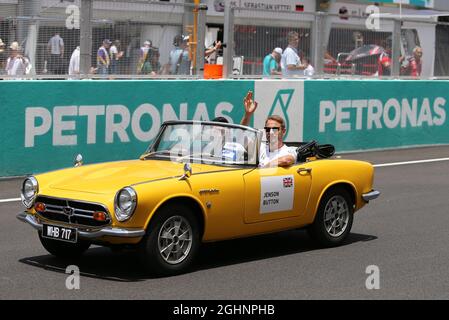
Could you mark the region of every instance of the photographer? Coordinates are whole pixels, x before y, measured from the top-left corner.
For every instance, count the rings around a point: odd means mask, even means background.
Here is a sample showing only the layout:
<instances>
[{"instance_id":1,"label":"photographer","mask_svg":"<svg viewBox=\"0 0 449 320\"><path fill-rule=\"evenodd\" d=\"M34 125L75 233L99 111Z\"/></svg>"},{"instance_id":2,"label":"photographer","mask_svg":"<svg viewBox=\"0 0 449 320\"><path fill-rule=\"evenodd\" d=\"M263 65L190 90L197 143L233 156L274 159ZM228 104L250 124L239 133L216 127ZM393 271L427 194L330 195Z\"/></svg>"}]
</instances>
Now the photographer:
<instances>
[{"instance_id":1,"label":"photographer","mask_svg":"<svg viewBox=\"0 0 449 320\"><path fill-rule=\"evenodd\" d=\"M209 48L206 48L205 52L205 56L206 60L208 58L214 53L218 54L218 51L223 45L221 41L217 41L214 46Z\"/></svg>"}]
</instances>

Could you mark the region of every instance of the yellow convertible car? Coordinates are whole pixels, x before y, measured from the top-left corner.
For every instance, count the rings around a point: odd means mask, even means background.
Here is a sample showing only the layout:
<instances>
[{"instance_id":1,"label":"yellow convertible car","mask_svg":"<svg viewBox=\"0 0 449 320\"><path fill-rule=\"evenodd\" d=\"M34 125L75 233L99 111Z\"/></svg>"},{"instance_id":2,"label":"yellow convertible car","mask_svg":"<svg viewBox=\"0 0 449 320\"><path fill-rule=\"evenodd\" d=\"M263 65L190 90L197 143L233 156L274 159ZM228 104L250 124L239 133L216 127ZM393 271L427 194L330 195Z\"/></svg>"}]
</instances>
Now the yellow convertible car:
<instances>
[{"instance_id":1,"label":"yellow convertible car","mask_svg":"<svg viewBox=\"0 0 449 320\"><path fill-rule=\"evenodd\" d=\"M372 165L362 161L331 159L334 150L332 146L320 146L314 141L301 145L297 150L298 162L290 167L259 167L259 148L264 141L262 132L249 127L219 122L171 121L163 124L155 141L139 159L135 160L83 165L81 156L76 158L75 167L27 177L22 184L21 197L26 210L18 215L18 219L29 224L37 230L42 245L54 256L78 256L94 244L115 247L132 247L139 253L148 269L155 273L168 275L183 272L191 265L201 243L256 235L306 227L312 237L324 246L336 246L343 242L351 230L353 214L379 195L372 187L374 171Z\"/></svg>"}]
</instances>

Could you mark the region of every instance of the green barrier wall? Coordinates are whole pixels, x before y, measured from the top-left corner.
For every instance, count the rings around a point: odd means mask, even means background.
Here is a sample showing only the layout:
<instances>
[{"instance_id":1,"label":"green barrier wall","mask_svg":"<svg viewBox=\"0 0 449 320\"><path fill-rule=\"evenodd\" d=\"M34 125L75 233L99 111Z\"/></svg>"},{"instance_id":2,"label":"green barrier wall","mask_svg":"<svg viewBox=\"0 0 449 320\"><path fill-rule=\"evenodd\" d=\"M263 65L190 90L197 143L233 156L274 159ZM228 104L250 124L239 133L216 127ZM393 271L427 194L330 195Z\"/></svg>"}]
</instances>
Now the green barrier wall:
<instances>
[{"instance_id":1,"label":"green barrier wall","mask_svg":"<svg viewBox=\"0 0 449 320\"><path fill-rule=\"evenodd\" d=\"M218 116L224 116L232 120L239 121L243 115L242 98L246 92L254 87L254 81L85 81L0 81L1 134L0 176L20 175L51 170L71 166L76 153L82 153L86 163L137 158L143 153L154 138L162 122L167 120L182 119L208 120Z\"/></svg>"},{"instance_id":2,"label":"green barrier wall","mask_svg":"<svg viewBox=\"0 0 449 320\"><path fill-rule=\"evenodd\" d=\"M305 85L305 103L304 140L315 139L324 143L333 143L338 151L350 151L370 149L377 149L449 143L449 121L448 117L449 95L449 81L395 81L308 81Z\"/></svg>"},{"instance_id":3,"label":"green barrier wall","mask_svg":"<svg viewBox=\"0 0 449 320\"><path fill-rule=\"evenodd\" d=\"M286 141L298 142L315 139L322 143L332 143L337 147L337 152L439 144L449 144L449 122L447 117L449 96L449 81L377 81L311 80L201 81L85 81L0 81L1 132L0 176L10 176L41 172L71 166L76 153L82 153L86 163L135 158L142 154L155 137L161 123L166 120L183 119L208 120L218 116L227 117L231 122L238 123L243 115L242 100L248 90L254 90L259 106L254 116L254 126L262 128L268 114L281 114L289 126Z\"/></svg>"}]
</instances>

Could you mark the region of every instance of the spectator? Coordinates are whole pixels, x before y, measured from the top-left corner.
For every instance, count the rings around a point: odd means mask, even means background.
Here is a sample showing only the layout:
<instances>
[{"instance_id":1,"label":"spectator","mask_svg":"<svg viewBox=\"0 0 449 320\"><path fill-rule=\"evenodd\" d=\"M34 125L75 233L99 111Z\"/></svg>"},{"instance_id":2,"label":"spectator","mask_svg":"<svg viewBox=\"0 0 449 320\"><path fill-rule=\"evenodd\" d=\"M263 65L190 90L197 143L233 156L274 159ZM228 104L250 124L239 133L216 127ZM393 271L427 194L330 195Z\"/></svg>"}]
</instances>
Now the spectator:
<instances>
[{"instance_id":1,"label":"spectator","mask_svg":"<svg viewBox=\"0 0 449 320\"><path fill-rule=\"evenodd\" d=\"M64 43L63 38L60 37L60 33L56 32L54 36L50 39L47 45L48 55L49 53L49 59L47 68L51 73L56 74L64 74L63 65L64 47Z\"/></svg>"},{"instance_id":2,"label":"spectator","mask_svg":"<svg viewBox=\"0 0 449 320\"><path fill-rule=\"evenodd\" d=\"M97 55L97 72L95 73L102 75L107 75L109 72L110 63L110 59L108 49L110 48L111 42L109 39L104 39L102 45L98 50Z\"/></svg>"},{"instance_id":3,"label":"spectator","mask_svg":"<svg viewBox=\"0 0 449 320\"><path fill-rule=\"evenodd\" d=\"M27 68L29 68L30 64L30 63L27 58L23 57L20 53L20 47L18 43L19 42L12 42L9 48L10 50L10 55L6 63L6 71L8 75L13 76L21 76L26 74L27 72Z\"/></svg>"},{"instance_id":4,"label":"spectator","mask_svg":"<svg viewBox=\"0 0 449 320\"><path fill-rule=\"evenodd\" d=\"M159 53L159 49L154 47L149 50L142 68L142 74L151 75L155 75L160 74L161 70L161 65L159 61L160 54Z\"/></svg>"},{"instance_id":5,"label":"spectator","mask_svg":"<svg viewBox=\"0 0 449 320\"><path fill-rule=\"evenodd\" d=\"M418 77L420 77L422 72L422 58L423 52L421 47L417 46L413 49L413 58L412 56L409 60L408 66L405 69L403 73L407 76Z\"/></svg>"},{"instance_id":6,"label":"spectator","mask_svg":"<svg viewBox=\"0 0 449 320\"><path fill-rule=\"evenodd\" d=\"M179 75L190 75L190 63L188 45L189 36L177 35L174 39L174 49L172 49L169 56L170 74Z\"/></svg>"},{"instance_id":7,"label":"spectator","mask_svg":"<svg viewBox=\"0 0 449 320\"><path fill-rule=\"evenodd\" d=\"M80 48L78 45L72 54L69 65L68 74L73 77L71 77L72 79L77 78L72 76L78 76L80 73Z\"/></svg>"},{"instance_id":8,"label":"spectator","mask_svg":"<svg viewBox=\"0 0 449 320\"><path fill-rule=\"evenodd\" d=\"M211 55L215 53L216 54L221 47L222 46L222 42L220 41L216 42L215 42L214 46L210 47L211 48L206 48L205 53L205 59L208 59Z\"/></svg>"},{"instance_id":9,"label":"spectator","mask_svg":"<svg viewBox=\"0 0 449 320\"><path fill-rule=\"evenodd\" d=\"M110 74L115 74L120 73L119 66L120 66L120 62L124 54L124 52L123 51L119 51L120 49L120 44L121 46L120 40L115 40L109 51L110 55Z\"/></svg>"},{"instance_id":10,"label":"spectator","mask_svg":"<svg viewBox=\"0 0 449 320\"><path fill-rule=\"evenodd\" d=\"M308 57L306 57L303 59L304 65L307 67L304 70L304 76L309 77L313 77L315 73L315 70L313 66L311 65L310 60Z\"/></svg>"},{"instance_id":11,"label":"spectator","mask_svg":"<svg viewBox=\"0 0 449 320\"><path fill-rule=\"evenodd\" d=\"M390 76L391 74L391 64L392 60L389 53L386 51L385 51L379 56L378 61L378 76Z\"/></svg>"},{"instance_id":12,"label":"spectator","mask_svg":"<svg viewBox=\"0 0 449 320\"><path fill-rule=\"evenodd\" d=\"M5 44L0 37L0 74L3 74L4 70L5 70L7 57L7 53L5 49Z\"/></svg>"},{"instance_id":13,"label":"spectator","mask_svg":"<svg viewBox=\"0 0 449 320\"><path fill-rule=\"evenodd\" d=\"M152 41L150 40L146 40L143 45L140 49L139 54L139 59L137 69L137 74L138 74L142 73L142 69L145 62L146 61L149 50L152 48Z\"/></svg>"},{"instance_id":14,"label":"spectator","mask_svg":"<svg viewBox=\"0 0 449 320\"><path fill-rule=\"evenodd\" d=\"M288 47L284 50L281 61L282 73L284 77L289 77L297 75L303 76L304 74L303 70L307 67L300 63L301 61L298 52L299 36L297 32L293 31L288 33Z\"/></svg>"},{"instance_id":15,"label":"spectator","mask_svg":"<svg viewBox=\"0 0 449 320\"><path fill-rule=\"evenodd\" d=\"M282 72L280 66L280 61L282 56L283 50L280 48L275 48L272 52L265 57L263 61L263 75L265 76L278 75L282 75Z\"/></svg>"}]
</instances>

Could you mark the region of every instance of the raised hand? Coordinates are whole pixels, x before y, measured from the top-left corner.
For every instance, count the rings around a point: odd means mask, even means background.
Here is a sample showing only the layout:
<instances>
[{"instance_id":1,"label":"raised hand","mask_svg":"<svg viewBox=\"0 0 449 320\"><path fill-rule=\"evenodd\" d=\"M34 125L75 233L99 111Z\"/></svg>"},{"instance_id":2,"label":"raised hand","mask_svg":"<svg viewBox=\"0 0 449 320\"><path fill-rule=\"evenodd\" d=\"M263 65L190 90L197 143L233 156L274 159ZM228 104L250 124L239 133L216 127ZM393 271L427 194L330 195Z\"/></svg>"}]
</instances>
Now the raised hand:
<instances>
[{"instance_id":1,"label":"raised hand","mask_svg":"<svg viewBox=\"0 0 449 320\"><path fill-rule=\"evenodd\" d=\"M246 114L251 115L254 113L257 108L258 104L257 102L253 100L253 93L252 91L248 91L247 95L245 97L243 102L244 104Z\"/></svg>"}]
</instances>

